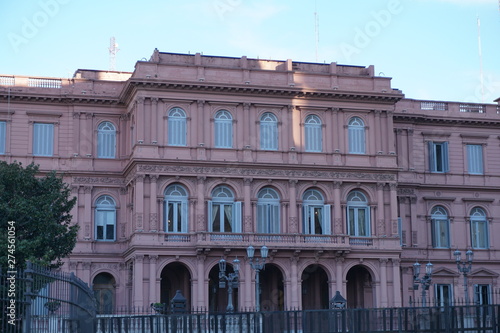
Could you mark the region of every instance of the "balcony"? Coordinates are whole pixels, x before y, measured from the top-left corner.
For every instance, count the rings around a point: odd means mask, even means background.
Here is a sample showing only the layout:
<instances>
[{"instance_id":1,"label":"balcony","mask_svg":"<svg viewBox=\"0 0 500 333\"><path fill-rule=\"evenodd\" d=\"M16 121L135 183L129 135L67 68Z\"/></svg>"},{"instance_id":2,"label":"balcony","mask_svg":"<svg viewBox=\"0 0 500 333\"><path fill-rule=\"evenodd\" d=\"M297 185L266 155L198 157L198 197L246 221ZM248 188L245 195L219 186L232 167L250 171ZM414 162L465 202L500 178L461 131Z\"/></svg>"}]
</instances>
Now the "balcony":
<instances>
[{"instance_id":1,"label":"balcony","mask_svg":"<svg viewBox=\"0 0 500 333\"><path fill-rule=\"evenodd\" d=\"M199 232L197 233L161 233L157 234L162 245L169 245L174 247L187 248L207 247L214 248L224 248L229 246L232 248L246 248L249 244L257 245L261 244L273 248L291 249L300 250L332 250L345 251L369 249L370 250L400 250L400 239L396 237L353 237L346 235L321 235L299 234L265 234L243 233L221 233Z\"/></svg>"}]
</instances>

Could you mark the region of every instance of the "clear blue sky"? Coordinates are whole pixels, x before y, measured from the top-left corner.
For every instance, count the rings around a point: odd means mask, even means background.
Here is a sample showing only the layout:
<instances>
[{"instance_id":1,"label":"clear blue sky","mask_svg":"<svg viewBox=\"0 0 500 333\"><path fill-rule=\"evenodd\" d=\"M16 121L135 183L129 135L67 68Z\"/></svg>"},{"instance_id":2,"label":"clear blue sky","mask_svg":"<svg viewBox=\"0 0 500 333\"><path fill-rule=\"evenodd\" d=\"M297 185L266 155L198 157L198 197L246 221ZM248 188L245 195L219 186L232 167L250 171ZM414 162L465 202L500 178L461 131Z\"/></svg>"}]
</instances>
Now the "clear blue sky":
<instances>
[{"instance_id":1,"label":"clear blue sky","mask_svg":"<svg viewBox=\"0 0 500 333\"><path fill-rule=\"evenodd\" d=\"M115 37L120 49L116 57L116 70L133 72L135 61L149 58L156 47L162 52L191 53L200 52L211 55L273 59L375 66L375 73L393 78L392 86L403 91L408 98L481 102L481 82L477 16L480 20L482 52L484 100L489 103L500 96L500 0L301 0L151 0L147 1L115 0L25 0L20 1L1 1L0 6L0 74L7 74L58 77L71 77L77 68L108 70L110 37Z\"/></svg>"}]
</instances>

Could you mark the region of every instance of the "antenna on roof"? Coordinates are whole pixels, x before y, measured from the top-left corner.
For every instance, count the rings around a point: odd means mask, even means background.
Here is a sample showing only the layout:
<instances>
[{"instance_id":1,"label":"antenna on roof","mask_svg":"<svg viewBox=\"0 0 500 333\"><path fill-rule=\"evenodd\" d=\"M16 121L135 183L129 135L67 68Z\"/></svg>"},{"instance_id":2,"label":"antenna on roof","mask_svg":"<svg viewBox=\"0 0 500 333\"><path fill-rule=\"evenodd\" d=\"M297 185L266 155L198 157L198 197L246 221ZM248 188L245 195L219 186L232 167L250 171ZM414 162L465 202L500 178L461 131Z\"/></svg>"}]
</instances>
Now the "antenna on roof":
<instances>
[{"instance_id":1,"label":"antenna on roof","mask_svg":"<svg viewBox=\"0 0 500 333\"><path fill-rule=\"evenodd\" d=\"M118 45L115 41L115 37L114 36L110 38L109 57L109 70L111 71L115 71L116 63L116 54L119 50Z\"/></svg>"}]
</instances>

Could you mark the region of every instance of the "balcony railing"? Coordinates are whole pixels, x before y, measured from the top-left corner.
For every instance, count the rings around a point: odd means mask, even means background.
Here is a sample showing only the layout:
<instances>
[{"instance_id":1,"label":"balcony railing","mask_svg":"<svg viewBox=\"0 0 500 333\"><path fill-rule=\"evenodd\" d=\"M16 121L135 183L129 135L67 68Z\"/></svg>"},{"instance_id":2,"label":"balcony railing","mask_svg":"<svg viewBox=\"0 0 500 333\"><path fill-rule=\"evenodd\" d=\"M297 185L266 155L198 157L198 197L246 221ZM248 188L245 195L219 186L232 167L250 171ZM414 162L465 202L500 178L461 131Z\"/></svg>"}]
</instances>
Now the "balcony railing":
<instances>
[{"instance_id":1,"label":"balcony railing","mask_svg":"<svg viewBox=\"0 0 500 333\"><path fill-rule=\"evenodd\" d=\"M186 246L209 245L214 246L231 244L236 247L240 246L244 247L249 244L266 244L266 246L314 248L318 246L328 246L333 248L368 247L380 249L387 248L395 248L400 247L400 240L396 237L354 237L346 235L321 235L299 234L264 234L242 233L218 233L203 232L199 233L164 233L164 239L166 242L173 243L177 246Z\"/></svg>"},{"instance_id":2,"label":"balcony railing","mask_svg":"<svg viewBox=\"0 0 500 333\"><path fill-rule=\"evenodd\" d=\"M444 111L448 110L448 103L444 102L424 101L422 101L421 104L421 110L435 110Z\"/></svg>"},{"instance_id":3,"label":"balcony railing","mask_svg":"<svg viewBox=\"0 0 500 333\"><path fill-rule=\"evenodd\" d=\"M485 111L485 106L481 104L467 104L461 103L459 107L460 112L465 112L480 113L484 113Z\"/></svg>"},{"instance_id":4,"label":"balcony railing","mask_svg":"<svg viewBox=\"0 0 500 333\"><path fill-rule=\"evenodd\" d=\"M12 86L10 85L15 85L15 77L11 76L0 76L0 85L7 85Z\"/></svg>"},{"instance_id":5,"label":"balcony railing","mask_svg":"<svg viewBox=\"0 0 500 333\"><path fill-rule=\"evenodd\" d=\"M28 81L28 86L30 87L47 88L51 88L60 89L62 85L62 80L58 79L35 78L34 78L29 78Z\"/></svg>"}]
</instances>

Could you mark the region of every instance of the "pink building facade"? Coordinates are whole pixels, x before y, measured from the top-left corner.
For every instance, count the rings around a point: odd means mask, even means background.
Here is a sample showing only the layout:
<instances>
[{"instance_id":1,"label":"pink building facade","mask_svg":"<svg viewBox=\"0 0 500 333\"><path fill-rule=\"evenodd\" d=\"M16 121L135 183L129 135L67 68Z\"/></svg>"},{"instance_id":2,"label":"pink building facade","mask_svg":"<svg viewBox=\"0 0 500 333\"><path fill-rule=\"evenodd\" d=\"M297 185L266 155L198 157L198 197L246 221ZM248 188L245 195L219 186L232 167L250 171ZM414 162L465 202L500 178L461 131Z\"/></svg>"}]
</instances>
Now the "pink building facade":
<instances>
[{"instance_id":1,"label":"pink building facade","mask_svg":"<svg viewBox=\"0 0 500 333\"><path fill-rule=\"evenodd\" d=\"M234 295L236 310L253 309L256 303L255 276L246 256L246 247L269 247L269 257L260 277L260 303L263 310L328 308L329 301L339 290L351 307L398 307L420 298L421 290L413 290L413 263L432 263L434 268L428 297L441 303L466 297L453 252L472 250L475 258L467 281L469 298L479 303L491 303L499 288L500 256L500 214L500 105L405 99L402 91L392 88L390 78L375 76L373 66L365 67L285 61L164 53L155 50L149 61L139 61L132 73L78 70L72 79L37 78L0 75L0 160L39 164L42 171L58 170L78 198L72 213L74 222L80 226L77 245L62 269L76 274L95 289L102 313L147 308L152 302L168 302L179 289L187 299L188 307L223 312L227 304L227 289L219 287L219 259L240 260L240 283Z\"/></svg>"}]
</instances>

